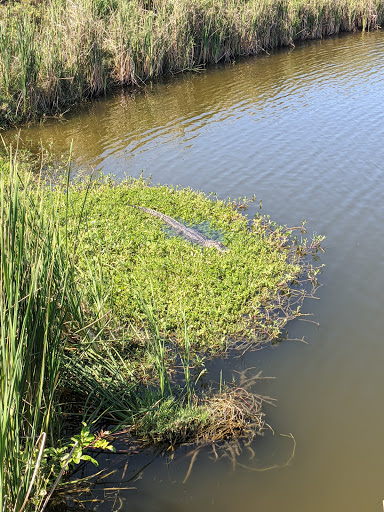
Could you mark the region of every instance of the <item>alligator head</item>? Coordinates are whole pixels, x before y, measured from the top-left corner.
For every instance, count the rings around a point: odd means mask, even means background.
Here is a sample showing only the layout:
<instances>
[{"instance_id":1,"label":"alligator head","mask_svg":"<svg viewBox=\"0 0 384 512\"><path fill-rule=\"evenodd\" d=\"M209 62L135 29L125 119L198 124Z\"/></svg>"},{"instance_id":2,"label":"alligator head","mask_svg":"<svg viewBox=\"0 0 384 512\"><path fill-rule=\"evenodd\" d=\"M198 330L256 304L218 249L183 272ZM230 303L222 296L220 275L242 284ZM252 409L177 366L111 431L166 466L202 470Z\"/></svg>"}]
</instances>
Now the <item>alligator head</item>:
<instances>
[{"instance_id":1,"label":"alligator head","mask_svg":"<svg viewBox=\"0 0 384 512\"><path fill-rule=\"evenodd\" d=\"M227 252L230 250L225 246L224 246L222 242L214 240L206 240L204 244L207 247L214 247L221 252Z\"/></svg>"}]
</instances>

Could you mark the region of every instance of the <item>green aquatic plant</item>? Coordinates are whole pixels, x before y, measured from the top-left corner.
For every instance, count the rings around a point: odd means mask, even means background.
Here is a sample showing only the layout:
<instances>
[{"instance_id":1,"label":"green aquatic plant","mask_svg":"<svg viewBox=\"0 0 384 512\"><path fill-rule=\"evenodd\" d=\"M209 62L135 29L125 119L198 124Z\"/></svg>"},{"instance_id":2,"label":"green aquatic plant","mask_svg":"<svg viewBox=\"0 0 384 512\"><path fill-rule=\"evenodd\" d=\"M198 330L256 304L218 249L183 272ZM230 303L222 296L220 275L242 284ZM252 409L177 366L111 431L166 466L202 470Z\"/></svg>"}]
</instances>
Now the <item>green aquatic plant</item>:
<instances>
[{"instance_id":1,"label":"green aquatic plant","mask_svg":"<svg viewBox=\"0 0 384 512\"><path fill-rule=\"evenodd\" d=\"M102 266L104 278L108 283L109 293L105 303L119 322L132 323L140 329L147 329L151 324L136 298L138 288L146 304L153 304L160 336L166 331L170 337L183 344L185 323L192 346L209 349L222 349L229 343L246 338L254 343L277 339L287 321L301 313L293 305L293 296L297 296L299 304L302 297L291 289L290 284L307 276L316 285L316 268L304 265L304 260L299 254L308 251L307 241L289 243L287 232L269 225L257 216L252 223L234 207L231 201L213 201L202 193L191 190L164 186L153 186L144 179L128 179L116 186L105 180L93 183L88 190L88 200L85 214L89 229L82 234L77 264L83 271L87 281L85 259L91 261L97 258ZM170 236L161 220L142 215L140 211L129 207L131 203L153 208L189 226L199 226L203 221L208 222L211 229L220 234L229 252L219 252L214 248L203 248L177 236ZM84 193L78 185L74 185L71 194L72 201L71 208L76 212L83 201Z\"/></svg>"},{"instance_id":2,"label":"green aquatic plant","mask_svg":"<svg viewBox=\"0 0 384 512\"><path fill-rule=\"evenodd\" d=\"M0 256L0 455L2 462L0 466L0 508L1 512L37 510L47 502L46 494L57 476L53 454L63 449L62 445L61 429L63 406L60 402L63 394L62 372L65 368L66 352L80 332L85 332L81 291L78 286L73 263L67 249L67 241L57 214L58 205L53 191L43 186L43 181L26 172L17 154L10 153L7 158L0 156L0 217L1 223ZM83 453L87 443L96 442L95 437L85 424L79 435L74 434L75 445L69 459L66 454L67 464L88 457Z\"/></svg>"}]
</instances>

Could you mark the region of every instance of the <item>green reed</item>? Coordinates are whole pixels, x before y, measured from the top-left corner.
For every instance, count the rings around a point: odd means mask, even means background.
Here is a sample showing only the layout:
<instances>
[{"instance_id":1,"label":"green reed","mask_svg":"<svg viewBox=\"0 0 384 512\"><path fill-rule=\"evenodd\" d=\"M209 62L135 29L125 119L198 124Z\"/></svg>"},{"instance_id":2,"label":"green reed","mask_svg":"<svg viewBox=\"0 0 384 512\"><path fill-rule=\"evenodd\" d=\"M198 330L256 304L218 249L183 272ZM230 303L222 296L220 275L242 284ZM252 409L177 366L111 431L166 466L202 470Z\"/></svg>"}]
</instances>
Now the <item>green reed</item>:
<instances>
[{"instance_id":1,"label":"green reed","mask_svg":"<svg viewBox=\"0 0 384 512\"><path fill-rule=\"evenodd\" d=\"M151 286L151 296L149 300L144 299L142 291L138 291L136 295L139 306L142 310L147 320L149 332L147 332L146 336L150 353L153 361L154 367L156 368L160 389L161 397L165 396L166 392L172 397L172 390L168 375L167 362L166 333L166 327L161 333L160 328L160 323L157 317L156 310L156 306L154 302L154 295L152 285Z\"/></svg>"},{"instance_id":2,"label":"green reed","mask_svg":"<svg viewBox=\"0 0 384 512\"><path fill-rule=\"evenodd\" d=\"M10 0L0 8L0 127L35 117L58 114L83 99L104 93L113 87L140 84L163 74L196 69L200 66L230 60L242 55L256 54L283 45L292 45L295 41L325 37L342 31L369 30L377 27L384 20L384 6L380 0L177 0L80 0L74 3L63 0L43 0L39 2Z\"/></svg>"},{"instance_id":3,"label":"green reed","mask_svg":"<svg viewBox=\"0 0 384 512\"><path fill-rule=\"evenodd\" d=\"M64 242L56 218L53 197L45 198L39 190L39 185L19 178L16 160L11 157L9 166L1 168L0 191L0 218L1 222L0 261L0 453L0 510L29 510L32 503L36 506L41 502L47 482L39 469L45 444L54 445L56 433L55 408L60 367L64 352L67 334L74 324L81 323L81 316L79 312L79 296L74 285L72 265L65 252Z\"/></svg>"}]
</instances>

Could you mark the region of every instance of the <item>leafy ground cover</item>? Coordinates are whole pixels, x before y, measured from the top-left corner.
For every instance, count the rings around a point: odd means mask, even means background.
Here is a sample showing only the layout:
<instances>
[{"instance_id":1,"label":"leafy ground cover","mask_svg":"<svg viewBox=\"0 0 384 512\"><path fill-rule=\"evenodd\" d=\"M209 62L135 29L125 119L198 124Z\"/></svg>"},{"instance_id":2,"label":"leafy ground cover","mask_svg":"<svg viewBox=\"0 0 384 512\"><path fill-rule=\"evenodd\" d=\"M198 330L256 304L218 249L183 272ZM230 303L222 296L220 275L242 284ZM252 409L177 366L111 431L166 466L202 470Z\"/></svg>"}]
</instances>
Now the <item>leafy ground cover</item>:
<instances>
[{"instance_id":1,"label":"leafy ground cover","mask_svg":"<svg viewBox=\"0 0 384 512\"><path fill-rule=\"evenodd\" d=\"M242 214L233 202L209 198L199 191L165 186L154 186L143 178L138 179L128 178L117 187L109 180L98 181L86 189L78 190L75 185L71 193L73 211L77 213L88 195L84 214L88 229L82 234L79 261L86 281L87 267L82 264L82 254L101 269L103 287L107 291L104 305L120 323L133 324L139 329L144 328L147 316L136 297L150 304L160 329L179 342L183 339L185 327L195 348L223 348L231 341L247 338L251 342L265 341L267 331L269 337L278 336L283 324L282 319L275 318L267 327L265 311L274 307L276 297L283 298L289 287L303 273L301 252L309 248L289 245L286 229L276 227L271 231L271 224L258 216L252 221ZM208 236L222 241L229 249L226 253L192 244L181 236L175 236L163 221L131 206L146 206L161 212L191 227L205 231ZM244 198L240 202L243 209L248 205ZM316 272L310 269L311 277L315 278Z\"/></svg>"}]
</instances>

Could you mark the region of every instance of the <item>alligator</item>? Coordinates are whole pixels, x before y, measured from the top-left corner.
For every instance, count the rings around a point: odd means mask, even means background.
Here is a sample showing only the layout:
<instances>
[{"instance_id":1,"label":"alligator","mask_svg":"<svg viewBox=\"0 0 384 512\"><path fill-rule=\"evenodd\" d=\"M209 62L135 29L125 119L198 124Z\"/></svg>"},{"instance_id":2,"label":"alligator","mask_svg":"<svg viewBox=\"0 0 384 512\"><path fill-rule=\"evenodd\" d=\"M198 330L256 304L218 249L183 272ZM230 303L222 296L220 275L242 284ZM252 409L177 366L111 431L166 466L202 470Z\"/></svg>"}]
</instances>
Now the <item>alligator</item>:
<instances>
[{"instance_id":1,"label":"alligator","mask_svg":"<svg viewBox=\"0 0 384 512\"><path fill-rule=\"evenodd\" d=\"M159 218L172 227L175 231L183 236L188 240L193 243L199 244L200 246L207 247L213 247L222 252L227 252L229 249L223 245L220 241L209 239L205 236L196 230L192 228L187 227L182 224L174 219L164 214L150 208L134 205L129 205L139 209L151 215Z\"/></svg>"}]
</instances>

